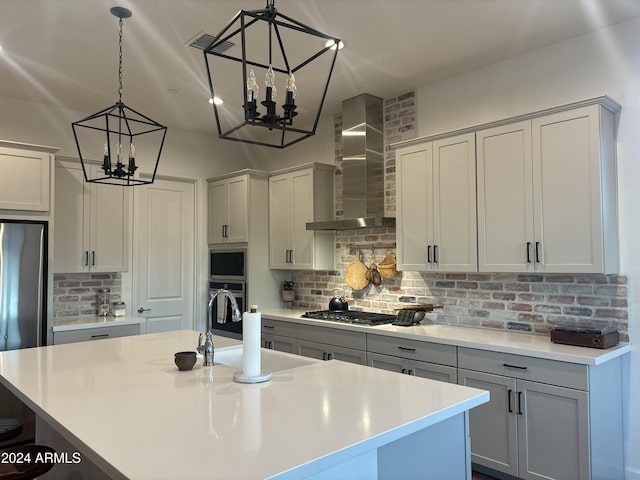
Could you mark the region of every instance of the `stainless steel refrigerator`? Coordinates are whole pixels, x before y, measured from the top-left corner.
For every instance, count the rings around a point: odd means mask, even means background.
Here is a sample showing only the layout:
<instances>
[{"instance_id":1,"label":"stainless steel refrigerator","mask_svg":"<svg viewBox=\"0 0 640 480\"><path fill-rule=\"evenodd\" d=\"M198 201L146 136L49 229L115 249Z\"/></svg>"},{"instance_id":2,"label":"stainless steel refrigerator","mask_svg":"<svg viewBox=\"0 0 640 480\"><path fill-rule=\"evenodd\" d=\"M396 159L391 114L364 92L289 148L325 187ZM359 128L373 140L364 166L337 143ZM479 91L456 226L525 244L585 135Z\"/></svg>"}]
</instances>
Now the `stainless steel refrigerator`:
<instances>
[{"instance_id":1,"label":"stainless steel refrigerator","mask_svg":"<svg viewBox=\"0 0 640 480\"><path fill-rule=\"evenodd\" d=\"M0 220L0 351L40 346L46 343L47 256L48 228L47 222ZM10 444L33 441L35 429L35 417L32 411L10 392L8 388L0 383L0 418L20 418L24 424L23 433L18 437L0 444L0 449Z\"/></svg>"},{"instance_id":2,"label":"stainless steel refrigerator","mask_svg":"<svg viewBox=\"0 0 640 480\"><path fill-rule=\"evenodd\" d=\"M44 344L46 323L46 306L47 224L43 222L33 222L6 220L0 220L0 351L39 346Z\"/></svg>"}]
</instances>

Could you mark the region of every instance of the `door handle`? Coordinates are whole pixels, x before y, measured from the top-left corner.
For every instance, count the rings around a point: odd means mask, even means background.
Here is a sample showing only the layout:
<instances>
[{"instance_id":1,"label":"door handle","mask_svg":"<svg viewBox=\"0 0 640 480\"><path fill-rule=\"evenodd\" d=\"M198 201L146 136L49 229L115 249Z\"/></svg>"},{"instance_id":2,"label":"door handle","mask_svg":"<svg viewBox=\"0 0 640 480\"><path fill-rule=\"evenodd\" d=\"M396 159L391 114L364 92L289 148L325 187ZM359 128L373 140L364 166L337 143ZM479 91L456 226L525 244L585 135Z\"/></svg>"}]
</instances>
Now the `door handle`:
<instances>
[{"instance_id":1,"label":"door handle","mask_svg":"<svg viewBox=\"0 0 640 480\"><path fill-rule=\"evenodd\" d=\"M146 311L151 311L151 309L146 309L142 307L139 307L137 310L138 313L142 313Z\"/></svg>"},{"instance_id":2,"label":"door handle","mask_svg":"<svg viewBox=\"0 0 640 480\"><path fill-rule=\"evenodd\" d=\"M94 266L95 266L95 251L92 251L92 261L91 265Z\"/></svg>"},{"instance_id":3,"label":"door handle","mask_svg":"<svg viewBox=\"0 0 640 480\"><path fill-rule=\"evenodd\" d=\"M411 352L415 352L416 350L416 348L412 348L400 346L398 346L398 350L399 349L403 351Z\"/></svg>"},{"instance_id":4,"label":"door handle","mask_svg":"<svg viewBox=\"0 0 640 480\"><path fill-rule=\"evenodd\" d=\"M503 366L507 368L510 368L522 370L527 370L527 367L525 366L521 366L504 363L503 362Z\"/></svg>"},{"instance_id":5,"label":"door handle","mask_svg":"<svg viewBox=\"0 0 640 480\"><path fill-rule=\"evenodd\" d=\"M512 395L513 391L512 389L508 389L507 393L508 401L508 411L509 413L513 413L512 402Z\"/></svg>"},{"instance_id":6,"label":"door handle","mask_svg":"<svg viewBox=\"0 0 640 480\"><path fill-rule=\"evenodd\" d=\"M541 242L537 241L535 243L535 259L536 263L540 263L540 254L539 249L541 245Z\"/></svg>"},{"instance_id":7,"label":"door handle","mask_svg":"<svg viewBox=\"0 0 640 480\"><path fill-rule=\"evenodd\" d=\"M438 256L437 254L438 250L438 246L436 245L435 244L433 248L434 254L434 263L438 263Z\"/></svg>"},{"instance_id":8,"label":"door handle","mask_svg":"<svg viewBox=\"0 0 640 480\"><path fill-rule=\"evenodd\" d=\"M428 245L427 248L427 261L428 263L432 263L431 256L431 245Z\"/></svg>"},{"instance_id":9,"label":"door handle","mask_svg":"<svg viewBox=\"0 0 640 480\"><path fill-rule=\"evenodd\" d=\"M522 415L523 414L522 407L522 392L518 392L518 415Z\"/></svg>"},{"instance_id":10,"label":"door handle","mask_svg":"<svg viewBox=\"0 0 640 480\"><path fill-rule=\"evenodd\" d=\"M84 261L84 265L87 266L89 265L89 252L85 250L84 253L84 257L85 257Z\"/></svg>"},{"instance_id":11,"label":"door handle","mask_svg":"<svg viewBox=\"0 0 640 480\"><path fill-rule=\"evenodd\" d=\"M530 253L531 245L532 245L531 242L526 242L526 255L527 263L531 263Z\"/></svg>"}]
</instances>

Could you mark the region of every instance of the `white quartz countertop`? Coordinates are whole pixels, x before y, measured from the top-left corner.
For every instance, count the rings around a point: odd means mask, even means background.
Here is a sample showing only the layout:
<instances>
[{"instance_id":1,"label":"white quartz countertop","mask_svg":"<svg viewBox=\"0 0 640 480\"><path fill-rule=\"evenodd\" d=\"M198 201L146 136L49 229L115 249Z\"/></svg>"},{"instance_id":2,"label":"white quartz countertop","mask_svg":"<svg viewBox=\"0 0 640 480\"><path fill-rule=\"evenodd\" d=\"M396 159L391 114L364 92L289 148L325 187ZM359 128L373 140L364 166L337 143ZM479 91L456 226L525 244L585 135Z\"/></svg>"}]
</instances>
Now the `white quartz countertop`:
<instances>
[{"instance_id":1,"label":"white quartz countertop","mask_svg":"<svg viewBox=\"0 0 640 480\"><path fill-rule=\"evenodd\" d=\"M489 392L332 360L324 362L308 359L305 365L273 372L272 381L258 384L240 384L233 381L235 368L219 364L204 368L199 361L192 371L179 372L174 364L174 352L195 349L198 332L180 331L0 352L0 381L112 478L155 479L206 478L211 479L268 478L282 474L295 478L314 473L314 466L350 458L430 426L488 401ZM229 338L213 337L219 359L242 343ZM290 355L262 349L263 363L272 356Z\"/></svg>"},{"instance_id":2,"label":"white quartz countertop","mask_svg":"<svg viewBox=\"0 0 640 480\"><path fill-rule=\"evenodd\" d=\"M476 328L429 324L424 321L419 325L407 327L390 325L371 326L350 324L331 321L300 318L305 309L275 309L261 312L263 318L363 332L370 334L383 334L389 336L451 345L541 358L590 365L597 365L630 352L630 345L625 343L606 349L601 349L566 345L553 343L548 336L535 335L510 331L504 331Z\"/></svg>"},{"instance_id":3,"label":"white quartz countertop","mask_svg":"<svg viewBox=\"0 0 640 480\"><path fill-rule=\"evenodd\" d=\"M52 329L53 332L87 329L92 328L108 327L122 325L142 324L147 320L143 317L129 316L113 317L115 316L92 316L90 317L71 317L54 319Z\"/></svg>"}]
</instances>

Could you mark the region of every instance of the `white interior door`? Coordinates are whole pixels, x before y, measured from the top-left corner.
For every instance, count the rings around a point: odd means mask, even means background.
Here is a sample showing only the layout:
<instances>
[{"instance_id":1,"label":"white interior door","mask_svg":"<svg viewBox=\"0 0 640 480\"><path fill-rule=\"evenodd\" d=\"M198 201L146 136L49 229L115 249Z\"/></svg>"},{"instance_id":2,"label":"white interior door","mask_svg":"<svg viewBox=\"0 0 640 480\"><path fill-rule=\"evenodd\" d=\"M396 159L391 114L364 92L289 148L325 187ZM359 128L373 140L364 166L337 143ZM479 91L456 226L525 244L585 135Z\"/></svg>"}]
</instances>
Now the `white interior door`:
<instances>
[{"instance_id":1,"label":"white interior door","mask_svg":"<svg viewBox=\"0 0 640 480\"><path fill-rule=\"evenodd\" d=\"M147 333L151 333L181 329L194 329L194 312L195 216L195 188L193 183L188 181L160 180L156 179L154 183L141 187L136 187L136 193L134 216L134 242L136 269L136 310L145 309L141 313L147 320Z\"/></svg>"}]
</instances>

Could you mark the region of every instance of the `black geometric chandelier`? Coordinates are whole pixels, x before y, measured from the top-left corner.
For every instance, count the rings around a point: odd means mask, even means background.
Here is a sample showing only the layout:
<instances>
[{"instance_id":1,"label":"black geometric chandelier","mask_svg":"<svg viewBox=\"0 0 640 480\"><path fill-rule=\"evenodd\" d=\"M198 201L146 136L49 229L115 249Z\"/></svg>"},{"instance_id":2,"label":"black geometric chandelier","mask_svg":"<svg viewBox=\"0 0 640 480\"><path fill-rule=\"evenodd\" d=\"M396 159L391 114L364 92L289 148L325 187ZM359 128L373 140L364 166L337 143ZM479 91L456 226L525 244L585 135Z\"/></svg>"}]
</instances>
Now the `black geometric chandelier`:
<instances>
[{"instance_id":1,"label":"black geometric chandelier","mask_svg":"<svg viewBox=\"0 0 640 480\"><path fill-rule=\"evenodd\" d=\"M316 130L341 42L337 39L307 26L277 11L272 0L268 0L265 9L251 11L241 10L217 36L211 37L207 44L199 46L203 51L216 124L219 138L279 148L284 148L314 135ZM214 83L214 74L220 76L225 75L225 83L221 86ZM312 84L318 85L318 80L322 81L320 88L310 88ZM260 85L264 77L262 96Z\"/></svg>"},{"instance_id":2,"label":"black geometric chandelier","mask_svg":"<svg viewBox=\"0 0 640 480\"><path fill-rule=\"evenodd\" d=\"M154 182L167 128L124 104L122 100L123 89L122 46L123 19L131 17L131 11L122 7L112 7L109 12L119 19L119 78L118 101L112 106L72 123L72 127L86 182L126 186L149 184ZM136 164L140 157L151 160L144 166L148 173L152 171L149 178L142 179L136 173L140 165ZM82 151L97 158L102 151L101 163L89 161ZM144 155L138 154L145 151Z\"/></svg>"}]
</instances>

